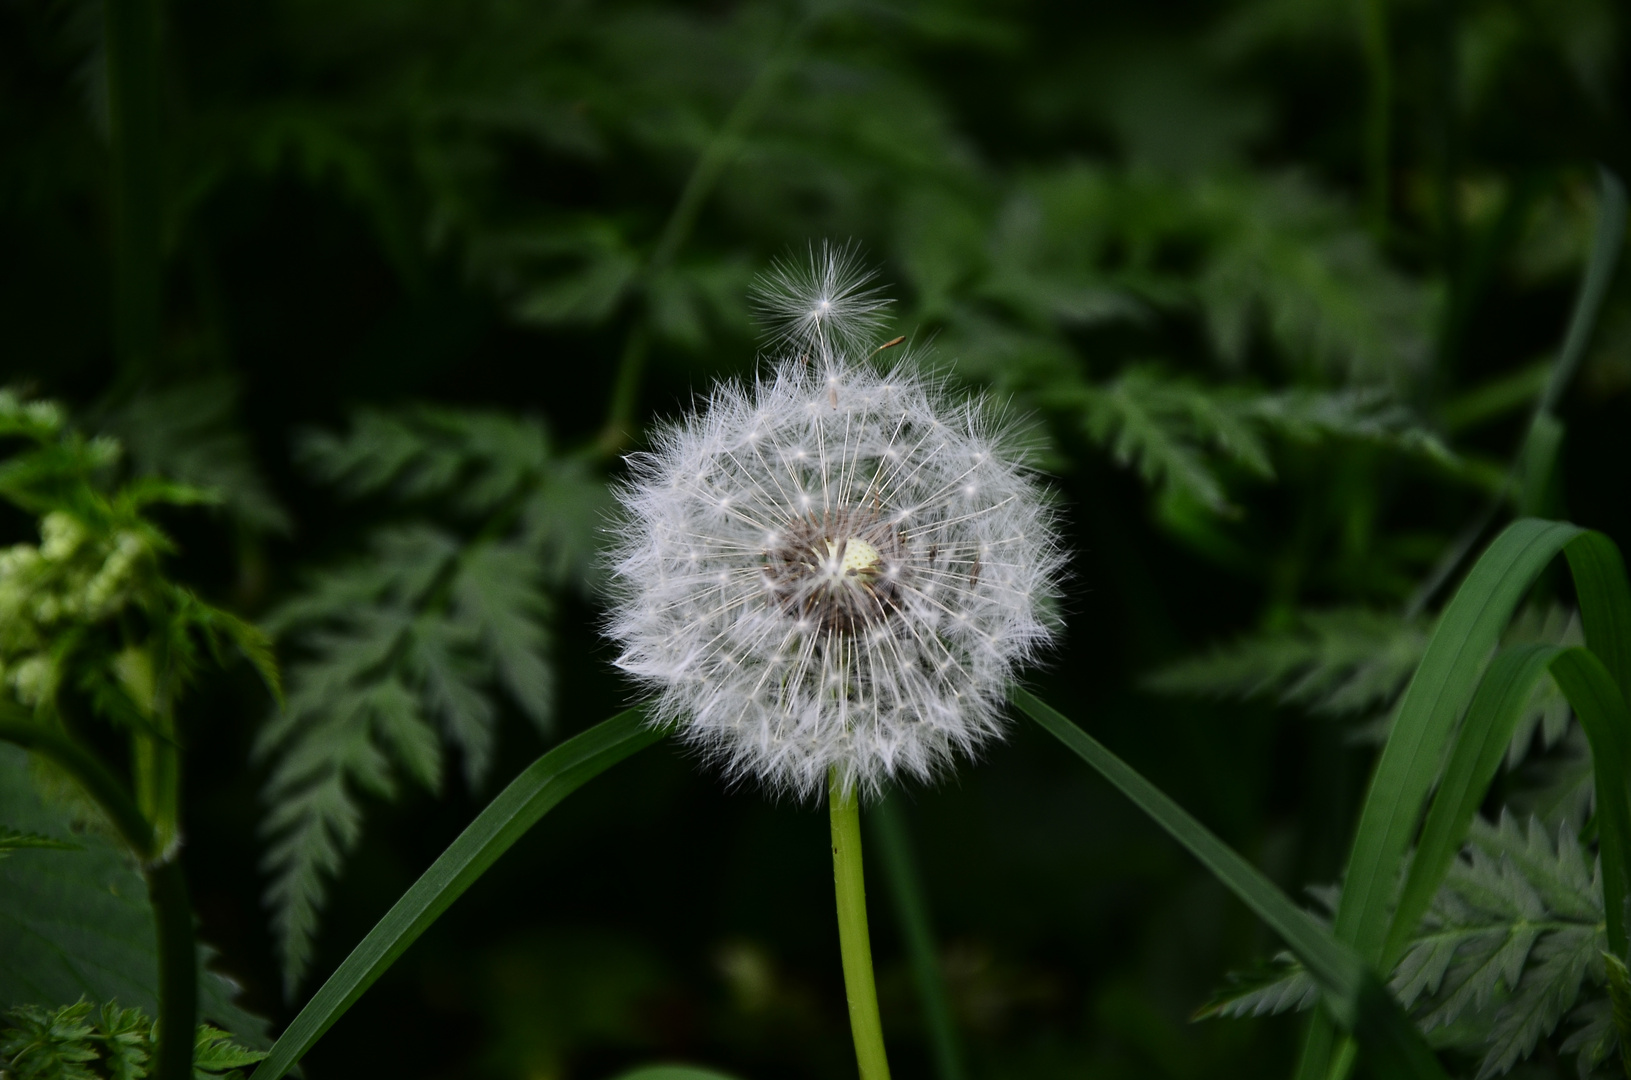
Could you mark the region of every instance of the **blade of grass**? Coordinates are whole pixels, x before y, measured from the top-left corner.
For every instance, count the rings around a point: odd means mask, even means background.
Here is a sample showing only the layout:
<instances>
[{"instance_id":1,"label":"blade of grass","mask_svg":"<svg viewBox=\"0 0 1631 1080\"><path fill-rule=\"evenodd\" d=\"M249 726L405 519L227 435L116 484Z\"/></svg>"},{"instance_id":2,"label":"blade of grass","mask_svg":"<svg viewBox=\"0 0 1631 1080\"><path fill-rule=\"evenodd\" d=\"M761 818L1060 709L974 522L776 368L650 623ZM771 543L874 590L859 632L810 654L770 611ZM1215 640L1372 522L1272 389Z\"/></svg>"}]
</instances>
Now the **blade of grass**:
<instances>
[{"instance_id":1,"label":"blade of grass","mask_svg":"<svg viewBox=\"0 0 1631 1080\"><path fill-rule=\"evenodd\" d=\"M1551 662L1550 670L1574 710L1590 742L1595 785L1604 906L1610 952L1623 960L1626 956L1627 843L1631 841L1631 799L1628 795L1627 780L1631 765L1631 716L1610 672L1592 651L1580 647L1561 651Z\"/></svg>"},{"instance_id":2,"label":"blade of grass","mask_svg":"<svg viewBox=\"0 0 1631 1080\"><path fill-rule=\"evenodd\" d=\"M1283 939L1325 991L1325 1004L1341 1025L1356 1032L1379 1074L1391 1077L1445 1077L1443 1070L1390 993L1352 950L1297 906L1255 868L1181 808L1172 799L1061 714L1020 687L1011 690L1011 701L1114 785L1184 847Z\"/></svg>"},{"instance_id":3,"label":"blade of grass","mask_svg":"<svg viewBox=\"0 0 1631 1080\"><path fill-rule=\"evenodd\" d=\"M354 949L288 1026L250 1080L279 1080L344 1013L437 918L548 811L583 784L661 737L661 733L645 724L640 709L623 712L559 745L528 767L485 808Z\"/></svg>"},{"instance_id":4,"label":"blade of grass","mask_svg":"<svg viewBox=\"0 0 1631 1080\"><path fill-rule=\"evenodd\" d=\"M865 814L883 865L886 879L905 943L928 1033L938 1080L966 1080L967 1070L935 948L935 936L907 828L895 795L891 794Z\"/></svg>"},{"instance_id":5,"label":"blade of grass","mask_svg":"<svg viewBox=\"0 0 1631 1080\"><path fill-rule=\"evenodd\" d=\"M1487 727L1498 713L1470 711L1459 742L1470 742L1456 777L1446 773L1445 784L1457 787L1444 796L1442 815L1421 838L1426 858L1411 870L1398 909L1389 915L1392 886L1455 724L1489 654L1522 595L1560 549L1566 553L1575 576L1584 620L1588 611L1595 638L1616 665L1631 667L1631 596L1618 550L1607 538L1567 524L1527 519L1512 523L1480 557L1442 615L1428 649L1400 703L1361 814L1336 920L1337 934L1353 944L1373 970L1387 972L1435 890L1466 824L1454 825L1481 801L1503 745ZM1297 1075L1306 1080L1331 1074L1328 1032L1318 1031L1323 1022L1316 1016ZM1484 780L1478 758L1484 753L1495 757ZM1452 750L1451 769L1462 751ZM1522 674L1515 669L1502 679Z\"/></svg>"},{"instance_id":6,"label":"blade of grass","mask_svg":"<svg viewBox=\"0 0 1631 1080\"><path fill-rule=\"evenodd\" d=\"M1495 658L1479 685L1451 753L1450 761L1431 807L1392 919L1379 970L1390 971L1405 949L1463 841L1472 820L1499 767L1536 684L1545 675L1548 664L1564 649L1558 646L1526 645L1505 651Z\"/></svg>"},{"instance_id":7,"label":"blade of grass","mask_svg":"<svg viewBox=\"0 0 1631 1080\"><path fill-rule=\"evenodd\" d=\"M1623 698L1631 703L1631 586L1622 556L1616 545L1603 534L1589 530L1569 543L1565 550L1575 585L1587 647L1598 656L1617 684Z\"/></svg>"},{"instance_id":8,"label":"blade of grass","mask_svg":"<svg viewBox=\"0 0 1631 1080\"><path fill-rule=\"evenodd\" d=\"M1369 968L1379 970L1388 934L1389 914L1399 867L1413 838L1425 801L1438 775L1450 736L1519 600L1552 557L1583 531L1571 524L1524 519L1510 524L1479 558L1441 616L1421 662L1403 694L1364 803L1346 871L1334 927L1337 936L1352 946Z\"/></svg>"}]
</instances>

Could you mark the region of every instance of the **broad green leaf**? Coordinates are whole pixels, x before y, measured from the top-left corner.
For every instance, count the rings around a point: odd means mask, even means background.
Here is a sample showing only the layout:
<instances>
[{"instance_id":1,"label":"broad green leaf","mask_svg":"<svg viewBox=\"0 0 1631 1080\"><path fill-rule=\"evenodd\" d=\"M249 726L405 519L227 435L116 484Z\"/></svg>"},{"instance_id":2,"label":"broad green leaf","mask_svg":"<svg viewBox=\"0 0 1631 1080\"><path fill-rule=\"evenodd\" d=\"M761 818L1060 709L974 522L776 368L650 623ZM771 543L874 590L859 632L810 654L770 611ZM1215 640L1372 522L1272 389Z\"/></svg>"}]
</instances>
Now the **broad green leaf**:
<instances>
[{"instance_id":1,"label":"broad green leaf","mask_svg":"<svg viewBox=\"0 0 1631 1080\"><path fill-rule=\"evenodd\" d=\"M1443 1077L1445 1073L1390 993L1352 950L1288 899L1278 888L1165 794L1070 721L1025 690L1014 687L1010 700L1113 784L1203 864L1223 884L1274 930L1321 985L1328 1010L1340 1024L1356 1033L1383 1075L1395 1077Z\"/></svg>"},{"instance_id":2,"label":"broad green leaf","mask_svg":"<svg viewBox=\"0 0 1631 1080\"><path fill-rule=\"evenodd\" d=\"M0 1010L25 1004L55 1007L86 997L156 1012L158 983L155 928L146 885L121 843L96 828L76 832L71 811L37 794L26 751L0 742L0 819L70 850L18 850L0 864ZM237 989L227 979L200 970L200 1017L222 1025L243 1041L263 1046L265 1023L232 1003Z\"/></svg>"},{"instance_id":3,"label":"broad green leaf","mask_svg":"<svg viewBox=\"0 0 1631 1080\"><path fill-rule=\"evenodd\" d=\"M420 935L543 815L587 781L660 738L661 732L646 725L639 710L628 710L567 741L539 758L513 781L474 820L365 937L286 1028L251 1080L279 1080Z\"/></svg>"}]
</instances>

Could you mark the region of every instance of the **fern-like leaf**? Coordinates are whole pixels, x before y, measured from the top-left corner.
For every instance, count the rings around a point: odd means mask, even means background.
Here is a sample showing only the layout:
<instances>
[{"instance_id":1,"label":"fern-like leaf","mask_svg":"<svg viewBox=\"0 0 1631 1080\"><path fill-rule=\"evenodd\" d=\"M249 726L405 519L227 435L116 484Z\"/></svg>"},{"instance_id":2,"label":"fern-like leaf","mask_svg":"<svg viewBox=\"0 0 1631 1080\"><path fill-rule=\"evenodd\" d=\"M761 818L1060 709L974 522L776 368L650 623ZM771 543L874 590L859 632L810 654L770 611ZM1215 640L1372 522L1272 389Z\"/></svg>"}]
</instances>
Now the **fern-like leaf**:
<instances>
[{"instance_id":1,"label":"fern-like leaf","mask_svg":"<svg viewBox=\"0 0 1631 1080\"><path fill-rule=\"evenodd\" d=\"M1271 435L1306 443L1332 439L1365 441L1454 466L1455 459L1439 440L1416 424L1408 413L1380 391L1291 391L1268 393L1208 388L1192 380L1171 377L1150 366L1139 364L1101 386L1075 382L1047 390L1042 399L1053 406L1079 409L1086 432L1123 464L1134 467L1151 486L1176 491L1219 513L1231 510L1211 455L1259 477L1274 477L1268 441Z\"/></svg>"},{"instance_id":2,"label":"fern-like leaf","mask_svg":"<svg viewBox=\"0 0 1631 1080\"><path fill-rule=\"evenodd\" d=\"M490 770L501 701L507 698L546 736L551 732L553 675L549 662L550 585L582 573L593 520L605 487L572 466L552 460L542 425L494 413L414 408L361 414L345 435L308 435L300 453L315 473L352 498L383 499L411 518L373 530L368 555L317 574L265 621L298 658L289 666L287 705L260 731L256 753L271 764L266 789L268 898L290 993L307 966L328 885L362 835L361 793L394 800L405 780L436 794L443 783L444 745L457 749L468 786L480 786ZM470 538L412 517L440 509L486 519Z\"/></svg>"}]
</instances>

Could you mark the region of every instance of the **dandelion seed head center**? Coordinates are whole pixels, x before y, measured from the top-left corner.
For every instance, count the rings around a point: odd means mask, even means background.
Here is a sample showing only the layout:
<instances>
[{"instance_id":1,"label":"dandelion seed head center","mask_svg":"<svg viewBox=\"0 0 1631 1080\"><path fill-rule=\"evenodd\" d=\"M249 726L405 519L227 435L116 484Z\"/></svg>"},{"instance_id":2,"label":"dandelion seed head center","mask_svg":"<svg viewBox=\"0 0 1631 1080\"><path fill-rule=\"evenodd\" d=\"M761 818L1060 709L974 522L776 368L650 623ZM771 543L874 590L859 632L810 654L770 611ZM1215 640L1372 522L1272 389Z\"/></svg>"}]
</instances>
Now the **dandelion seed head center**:
<instances>
[{"instance_id":1,"label":"dandelion seed head center","mask_svg":"<svg viewBox=\"0 0 1631 1080\"><path fill-rule=\"evenodd\" d=\"M900 529L871 509L841 511L794 520L778 531L779 543L766 552L764 578L770 604L785 613L798 629L847 634L863 630L893 616L898 610L899 590L911 554Z\"/></svg>"}]
</instances>

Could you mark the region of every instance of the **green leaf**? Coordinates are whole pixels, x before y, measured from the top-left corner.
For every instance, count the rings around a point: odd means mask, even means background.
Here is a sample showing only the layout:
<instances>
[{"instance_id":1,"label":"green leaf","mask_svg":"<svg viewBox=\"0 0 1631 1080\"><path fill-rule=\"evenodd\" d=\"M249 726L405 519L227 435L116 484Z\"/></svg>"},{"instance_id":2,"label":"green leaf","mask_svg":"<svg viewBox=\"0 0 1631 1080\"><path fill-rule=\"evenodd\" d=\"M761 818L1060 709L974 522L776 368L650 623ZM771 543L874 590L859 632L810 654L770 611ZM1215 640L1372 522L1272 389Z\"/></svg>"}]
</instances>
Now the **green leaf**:
<instances>
[{"instance_id":1,"label":"green leaf","mask_svg":"<svg viewBox=\"0 0 1631 1080\"><path fill-rule=\"evenodd\" d=\"M545 622L552 610L547 595L542 591L541 570L535 552L520 543L476 543L464 554L453 586L457 616L476 628L495 661L498 675L507 690L537 727L547 735L552 726L553 674L546 660L549 641Z\"/></svg>"},{"instance_id":2,"label":"green leaf","mask_svg":"<svg viewBox=\"0 0 1631 1080\"><path fill-rule=\"evenodd\" d=\"M1134 466L1150 485L1180 493L1219 513L1230 509L1221 480L1207 456L1209 451L1261 478L1274 477L1267 438L1273 433L1305 444L1338 438L1370 442L1453 466L1456 460L1437 438L1427 432L1384 393L1375 390L1254 392L1233 388L1208 388L1188 379L1172 377L1149 365L1135 365L1101 386L1073 379L1042 394L1045 404L1079 410L1085 430L1096 441L1107 446L1119 463Z\"/></svg>"},{"instance_id":3,"label":"green leaf","mask_svg":"<svg viewBox=\"0 0 1631 1080\"><path fill-rule=\"evenodd\" d=\"M154 920L145 882L131 863L124 846L99 828L76 830L71 811L37 794L27 752L0 742L0 817L64 850L24 850L0 861L0 988L0 1009L31 1003L68 1002L84 997L97 1001L117 1000L152 1013L157 1009L157 959ZM233 1004L238 987L212 971L200 970L200 1015L229 1029L240 1039L254 1043L264 1035L265 1023ZM211 955L204 949L199 959L205 964Z\"/></svg>"},{"instance_id":4,"label":"green leaf","mask_svg":"<svg viewBox=\"0 0 1631 1080\"><path fill-rule=\"evenodd\" d=\"M13 851L31 849L76 850L80 848L79 844L46 836L36 833L20 831L4 826L0 826L0 859Z\"/></svg>"},{"instance_id":5,"label":"green leaf","mask_svg":"<svg viewBox=\"0 0 1631 1080\"><path fill-rule=\"evenodd\" d=\"M446 909L547 812L584 783L661 737L661 732L645 724L639 711L630 709L557 746L526 769L491 802L401 898L342 963L284 1031L251 1080L278 1080Z\"/></svg>"},{"instance_id":6,"label":"green leaf","mask_svg":"<svg viewBox=\"0 0 1631 1080\"><path fill-rule=\"evenodd\" d=\"M1152 784L1067 719L1020 687L1011 690L1013 703L1095 769L1189 851L1225 886L1276 932L1321 985L1327 1007L1338 1022L1357 1033L1384 1075L1403 1077L1444 1077L1443 1071L1387 990L1353 951L1282 894L1270 881Z\"/></svg>"},{"instance_id":7,"label":"green leaf","mask_svg":"<svg viewBox=\"0 0 1631 1080\"><path fill-rule=\"evenodd\" d=\"M1437 777L1453 728L1469 700L1490 655L1524 592L1552 557L1583 531L1572 525L1526 519L1510 524L1481 556L1441 616L1419 667L1400 701L1392 731L1382 751L1365 800L1344 877L1345 886L1334 924L1338 937L1352 945L1368 966L1378 967L1384 959L1396 875L1416 829L1422 807Z\"/></svg>"},{"instance_id":8,"label":"green leaf","mask_svg":"<svg viewBox=\"0 0 1631 1080\"><path fill-rule=\"evenodd\" d=\"M1597 815L1603 876L1603 891L1609 947L1617 957L1627 956L1626 901L1631 892L1627 862L1631 849L1631 742L1631 714L1612 677L1594 652L1581 648L1564 650L1551 661L1552 673L1574 709L1591 744L1598 811Z\"/></svg>"},{"instance_id":9,"label":"green leaf","mask_svg":"<svg viewBox=\"0 0 1631 1080\"><path fill-rule=\"evenodd\" d=\"M1429 905L1511 744L1514 732L1526 712L1533 693L1553 659L1563 650L1555 646L1527 645L1508 650L1497 656L1483 677L1456 738L1442 782L1430 810L1391 920L1387 941L1382 952L1384 970L1391 969Z\"/></svg>"}]
</instances>

